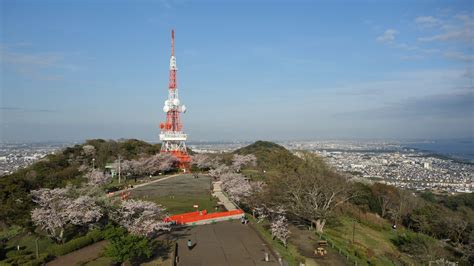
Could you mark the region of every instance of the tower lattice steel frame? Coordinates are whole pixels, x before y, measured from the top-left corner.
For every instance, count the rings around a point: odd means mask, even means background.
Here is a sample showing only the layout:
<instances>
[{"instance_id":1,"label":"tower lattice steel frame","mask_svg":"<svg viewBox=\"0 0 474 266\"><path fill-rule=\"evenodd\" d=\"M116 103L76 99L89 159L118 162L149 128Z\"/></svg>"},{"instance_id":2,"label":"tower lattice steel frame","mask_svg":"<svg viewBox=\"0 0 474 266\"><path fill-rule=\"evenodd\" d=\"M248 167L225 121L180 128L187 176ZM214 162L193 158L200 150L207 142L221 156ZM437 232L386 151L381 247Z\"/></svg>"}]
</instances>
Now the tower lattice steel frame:
<instances>
[{"instance_id":1,"label":"tower lattice steel frame","mask_svg":"<svg viewBox=\"0 0 474 266\"><path fill-rule=\"evenodd\" d=\"M176 59L174 55L174 30L172 30L172 52L170 60L169 89L168 99L165 101L163 110L166 114L166 122L160 124L161 133L160 134L160 139L162 142L161 153L169 153L178 158L180 168L184 169L188 168L191 158L187 152L186 145L187 136L183 131L183 125L180 117L181 113L186 113L186 106L181 104L178 96L177 77L177 70Z\"/></svg>"}]
</instances>

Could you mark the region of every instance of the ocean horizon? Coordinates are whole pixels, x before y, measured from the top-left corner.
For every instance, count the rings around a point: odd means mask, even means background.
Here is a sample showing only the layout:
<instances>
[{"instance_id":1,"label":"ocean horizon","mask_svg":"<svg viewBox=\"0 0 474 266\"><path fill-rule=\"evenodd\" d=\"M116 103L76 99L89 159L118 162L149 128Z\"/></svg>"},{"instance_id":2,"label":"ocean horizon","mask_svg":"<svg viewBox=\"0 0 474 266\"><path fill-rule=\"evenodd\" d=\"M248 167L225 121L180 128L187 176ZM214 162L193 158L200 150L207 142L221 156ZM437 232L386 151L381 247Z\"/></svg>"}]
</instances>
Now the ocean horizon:
<instances>
[{"instance_id":1,"label":"ocean horizon","mask_svg":"<svg viewBox=\"0 0 474 266\"><path fill-rule=\"evenodd\" d=\"M474 139L461 139L457 140L430 140L415 142L410 142L403 145L408 148L413 148L425 152L432 153L449 157L455 159L457 159L474 163Z\"/></svg>"}]
</instances>

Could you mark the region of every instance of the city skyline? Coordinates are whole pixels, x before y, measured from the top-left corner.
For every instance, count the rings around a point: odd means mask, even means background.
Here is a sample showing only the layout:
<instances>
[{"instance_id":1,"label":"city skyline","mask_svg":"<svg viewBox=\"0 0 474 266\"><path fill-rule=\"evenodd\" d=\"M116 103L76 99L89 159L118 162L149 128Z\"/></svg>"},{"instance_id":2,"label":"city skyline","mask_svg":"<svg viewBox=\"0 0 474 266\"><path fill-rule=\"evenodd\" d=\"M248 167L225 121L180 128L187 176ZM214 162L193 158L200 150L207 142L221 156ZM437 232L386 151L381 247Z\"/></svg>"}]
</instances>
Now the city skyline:
<instances>
[{"instance_id":1,"label":"city skyline","mask_svg":"<svg viewBox=\"0 0 474 266\"><path fill-rule=\"evenodd\" d=\"M182 1L67 1L2 1L1 6L2 19L0 43L1 83L1 141L77 141L93 138L135 138L158 141L159 123L166 116L161 109L167 93L170 29L176 28L179 94L190 110L184 117L185 128L190 140L321 139L402 139L473 138L474 103L473 98L474 22L470 1L383 2L378 4L368 1L277 2L270 5L268 1L231 1L227 3Z\"/></svg>"}]
</instances>

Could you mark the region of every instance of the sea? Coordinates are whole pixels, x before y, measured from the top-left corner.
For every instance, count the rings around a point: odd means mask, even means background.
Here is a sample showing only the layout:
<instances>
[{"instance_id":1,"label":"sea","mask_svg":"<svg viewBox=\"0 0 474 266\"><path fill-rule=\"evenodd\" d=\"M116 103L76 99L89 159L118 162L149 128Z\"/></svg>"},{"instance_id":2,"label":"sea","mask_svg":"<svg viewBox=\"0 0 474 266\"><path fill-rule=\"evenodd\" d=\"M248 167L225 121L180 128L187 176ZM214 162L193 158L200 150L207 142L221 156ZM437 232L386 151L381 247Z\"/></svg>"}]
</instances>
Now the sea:
<instances>
[{"instance_id":1,"label":"sea","mask_svg":"<svg viewBox=\"0 0 474 266\"><path fill-rule=\"evenodd\" d=\"M474 138L472 139L448 140L434 140L416 141L412 142L404 143L404 146L408 148L413 148L421 151L435 154L470 163L474 163Z\"/></svg>"}]
</instances>

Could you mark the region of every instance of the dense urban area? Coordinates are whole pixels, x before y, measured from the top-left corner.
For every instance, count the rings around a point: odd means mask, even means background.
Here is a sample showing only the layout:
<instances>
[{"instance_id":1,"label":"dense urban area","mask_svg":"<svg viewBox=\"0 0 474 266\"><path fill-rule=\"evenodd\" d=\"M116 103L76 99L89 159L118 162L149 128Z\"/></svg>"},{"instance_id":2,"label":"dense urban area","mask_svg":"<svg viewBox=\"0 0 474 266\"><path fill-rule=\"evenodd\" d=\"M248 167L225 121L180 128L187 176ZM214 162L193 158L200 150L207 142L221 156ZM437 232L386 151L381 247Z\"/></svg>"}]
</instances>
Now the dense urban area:
<instances>
[{"instance_id":1,"label":"dense urban area","mask_svg":"<svg viewBox=\"0 0 474 266\"><path fill-rule=\"evenodd\" d=\"M47 155L53 153L58 150L65 147L72 145L72 143L48 143L0 143L0 175L10 174L21 168L28 166L34 162L43 158Z\"/></svg>"},{"instance_id":2,"label":"dense urban area","mask_svg":"<svg viewBox=\"0 0 474 266\"><path fill-rule=\"evenodd\" d=\"M389 142L383 141L290 141L278 143L295 152L302 150L309 150L323 157L328 163L339 171L350 173L358 178L390 184L399 187L420 190L434 190L452 192L473 192L474 164L408 148L402 143L394 141ZM204 143L191 145L196 152L227 152L245 145L248 143L234 142L236 143Z\"/></svg>"},{"instance_id":3,"label":"dense urban area","mask_svg":"<svg viewBox=\"0 0 474 266\"><path fill-rule=\"evenodd\" d=\"M473 164L435 155L405 147L402 143L378 141L367 142L355 141L290 141L279 143L296 153L300 150L311 151L321 156L332 166L339 171L353 174L357 178L390 184L400 187L418 190L434 190L452 192L473 192L474 168ZM73 144L71 143L44 143L22 144L10 144L2 143L0 147L0 175L9 174L36 161L57 150ZM244 146L249 142L201 142L192 144L188 146L194 151L200 153L215 153L228 152Z\"/></svg>"}]
</instances>

